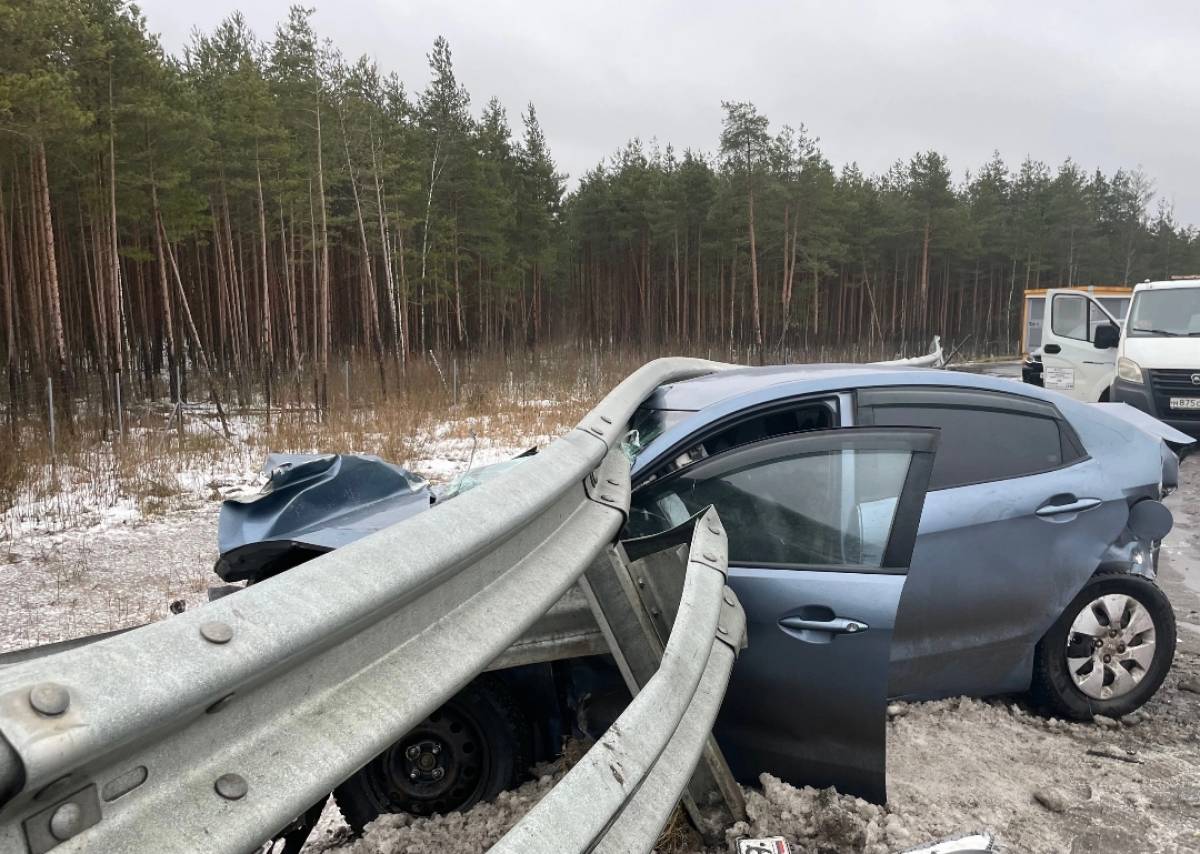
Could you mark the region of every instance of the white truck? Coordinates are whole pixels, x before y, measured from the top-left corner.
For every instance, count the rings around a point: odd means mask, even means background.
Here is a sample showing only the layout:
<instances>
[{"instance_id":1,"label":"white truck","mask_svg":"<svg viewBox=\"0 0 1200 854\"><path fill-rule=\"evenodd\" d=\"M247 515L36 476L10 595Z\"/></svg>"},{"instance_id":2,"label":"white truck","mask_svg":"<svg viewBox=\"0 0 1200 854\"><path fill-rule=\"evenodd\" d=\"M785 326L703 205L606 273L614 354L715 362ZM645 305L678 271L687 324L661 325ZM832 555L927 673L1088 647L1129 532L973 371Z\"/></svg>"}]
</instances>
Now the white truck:
<instances>
[{"instance_id":1,"label":"white truck","mask_svg":"<svg viewBox=\"0 0 1200 854\"><path fill-rule=\"evenodd\" d=\"M1047 294L1046 321L1041 332L1042 385L1087 402L1124 402L1188 434L1200 437L1200 278L1141 283L1134 288L1127 318L1122 325L1096 298L1076 290L1050 290Z\"/></svg>"}]
</instances>

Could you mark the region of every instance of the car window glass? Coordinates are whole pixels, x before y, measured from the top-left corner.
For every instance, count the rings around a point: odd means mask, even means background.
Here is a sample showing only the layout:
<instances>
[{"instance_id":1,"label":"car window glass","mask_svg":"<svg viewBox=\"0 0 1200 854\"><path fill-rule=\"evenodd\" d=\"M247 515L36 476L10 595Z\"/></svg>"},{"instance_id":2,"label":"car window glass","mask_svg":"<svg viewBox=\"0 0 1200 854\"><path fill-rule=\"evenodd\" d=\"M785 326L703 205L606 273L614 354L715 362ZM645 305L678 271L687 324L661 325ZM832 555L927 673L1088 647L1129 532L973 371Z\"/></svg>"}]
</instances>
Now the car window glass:
<instances>
[{"instance_id":1,"label":"car window glass","mask_svg":"<svg viewBox=\"0 0 1200 854\"><path fill-rule=\"evenodd\" d=\"M1102 306L1118 321L1123 321L1126 317L1130 305L1131 297L1098 297L1097 299Z\"/></svg>"},{"instance_id":2,"label":"car window glass","mask_svg":"<svg viewBox=\"0 0 1200 854\"><path fill-rule=\"evenodd\" d=\"M1052 331L1058 336L1080 340L1089 340L1088 317L1088 300L1081 295L1067 294L1056 294L1053 301L1052 314Z\"/></svg>"},{"instance_id":3,"label":"car window glass","mask_svg":"<svg viewBox=\"0 0 1200 854\"><path fill-rule=\"evenodd\" d=\"M699 442L676 454L646 481L653 480L697 462L735 448L782 435L834 428L839 423L835 399L811 401L758 413L740 419L711 432Z\"/></svg>"},{"instance_id":4,"label":"car window glass","mask_svg":"<svg viewBox=\"0 0 1200 854\"><path fill-rule=\"evenodd\" d=\"M1018 412L950 406L877 405L872 408L873 423L880 426L936 427L940 429L939 446L933 465L929 488L933 490L1027 475L1059 467L1064 463L1063 442L1058 422L1052 418Z\"/></svg>"},{"instance_id":5,"label":"car window glass","mask_svg":"<svg viewBox=\"0 0 1200 854\"><path fill-rule=\"evenodd\" d=\"M907 476L912 454L902 450L861 450L840 449L781 457L744 466L717 470L711 477L683 472L639 489L634 495L626 536L646 536L674 527L709 505L715 505L728 533L730 559L736 563L758 565L881 566L899 498Z\"/></svg>"}]
</instances>

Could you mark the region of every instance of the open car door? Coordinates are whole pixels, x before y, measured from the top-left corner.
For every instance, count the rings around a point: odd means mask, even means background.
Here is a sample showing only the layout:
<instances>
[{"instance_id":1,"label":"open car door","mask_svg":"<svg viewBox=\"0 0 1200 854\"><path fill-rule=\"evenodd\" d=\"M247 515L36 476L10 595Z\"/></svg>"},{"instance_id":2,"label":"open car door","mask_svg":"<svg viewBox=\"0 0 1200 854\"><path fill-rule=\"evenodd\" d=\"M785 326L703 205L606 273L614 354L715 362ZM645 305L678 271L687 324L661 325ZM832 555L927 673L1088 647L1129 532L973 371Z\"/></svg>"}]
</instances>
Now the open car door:
<instances>
[{"instance_id":1,"label":"open car door","mask_svg":"<svg viewBox=\"0 0 1200 854\"><path fill-rule=\"evenodd\" d=\"M921 514L937 439L937 430L871 427L837 429L782 436L739 447L703 460L644 485L634 493L628 532L638 537L670 528L712 503L728 531L731 585L746 611L749 645L737 662L714 733L737 778L752 784L766 771L796 785L830 786L879 802L885 801L886 695L892 633Z\"/></svg>"},{"instance_id":2,"label":"open car door","mask_svg":"<svg viewBox=\"0 0 1200 854\"><path fill-rule=\"evenodd\" d=\"M1116 349L1112 347L1102 348L1096 346L1096 329L1106 325L1119 326L1117 320L1093 297L1077 290L1053 289L1047 292L1042 342L1043 384L1045 388L1057 390L1083 402L1099 402L1115 378Z\"/></svg>"}]
</instances>

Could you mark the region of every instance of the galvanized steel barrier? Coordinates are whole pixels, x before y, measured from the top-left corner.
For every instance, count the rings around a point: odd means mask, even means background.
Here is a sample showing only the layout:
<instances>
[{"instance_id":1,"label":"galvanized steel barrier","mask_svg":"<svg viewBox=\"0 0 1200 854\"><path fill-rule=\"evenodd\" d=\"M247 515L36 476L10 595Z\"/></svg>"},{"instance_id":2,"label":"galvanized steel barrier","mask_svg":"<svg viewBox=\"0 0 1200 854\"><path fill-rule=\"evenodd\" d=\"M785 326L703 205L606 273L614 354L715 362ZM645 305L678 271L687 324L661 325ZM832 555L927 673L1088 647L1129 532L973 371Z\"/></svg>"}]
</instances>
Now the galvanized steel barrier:
<instances>
[{"instance_id":1,"label":"galvanized steel barrier","mask_svg":"<svg viewBox=\"0 0 1200 854\"><path fill-rule=\"evenodd\" d=\"M745 620L739 604L725 586L727 559L726 538L715 511L710 508L694 529L683 589L670 635L656 672L640 689L629 706L587 755L511 830L490 850L492 854L560 854L564 851L649 852L697 763L721 702L736 654L745 640Z\"/></svg>"},{"instance_id":2,"label":"galvanized steel barrier","mask_svg":"<svg viewBox=\"0 0 1200 854\"><path fill-rule=\"evenodd\" d=\"M0 851L252 851L407 731L503 654L521 657L510 648L612 544L629 506L629 464L617 445L635 408L660 384L712 372L722 366L700 360L666 359L647 364L615 388L575 429L517 468L451 502L192 612L79 647L0 669ZM663 811L662 798L628 800L648 780L663 780L663 793L682 786L719 704L737 640L742 634L740 611L723 602L724 540L717 560L690 563L679 631L672 631L662 666L589 760L564 781L566 794L601 784L621 839L641 837ZM558 794L513 833L541 835L537 817L577 795ZM599 759L612 751L625 771ZM629 850L613 839L604 850Z\"/></svg>"}]
</instances>

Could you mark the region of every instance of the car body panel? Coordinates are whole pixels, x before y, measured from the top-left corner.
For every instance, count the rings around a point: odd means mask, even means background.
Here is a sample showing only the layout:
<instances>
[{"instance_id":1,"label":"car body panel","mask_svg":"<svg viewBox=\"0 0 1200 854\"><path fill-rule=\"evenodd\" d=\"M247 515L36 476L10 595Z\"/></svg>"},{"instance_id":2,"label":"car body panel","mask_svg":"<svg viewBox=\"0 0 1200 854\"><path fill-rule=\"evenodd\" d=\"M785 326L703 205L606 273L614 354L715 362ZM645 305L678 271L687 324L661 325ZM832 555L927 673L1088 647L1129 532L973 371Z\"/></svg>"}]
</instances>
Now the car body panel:
<instances>
[{"instance_id":1,"label":"car body panel","mask_svg":"<svg viewBox=\"0 0 1200 854\"><path fill-rule=\"evenodd\" d=\"M1089 402L1099 401L1106 393L1114 378L1117 353L1116 347L1102 349L1095 346L1092 341L1096 324L1102 321L1119 326L1118 322L1096 298L1077 290L1051 289L1047 293L1049 319L1043 326L1041 343L1042 379L1045 388L1058 390L1080 401ZM1085 308L1085 313L1081 315L1079 327L1070 334L1060 334L1056 327L1061 327L1064 309L1068 304L1075 308Z\"/></svg>"},{"instance_id":2,"label":"car body panel","mask_svg":"<svg viewBox=\"0 0 1200 854\"><path fill-rule=\"evenodd\" d=\"M663 532L715 500L729 536L730 581L747 615L748 647L740 655L714 731L736 777L752 785L764 771L796 784L828 786L878 802L886 800L886 699L892 636L937 442L937 430L889 427L833 428L788 434L735 447L660 479L634 496L629 525L637 536ZM866 504L878 515L887 504L887 518L877 527L866 526L859 511Z\"/></svg>"},{"instance_id":3,"label":"car body panel","mask_svg":"<svg viewBox=\"0 0 1200 854\"><path fill-rule=\"evenodd\" d=\"M907 699L1016 692L1028 689L1035 645L1095 571L1109 543L1126 527L1129 507L1121 490L1108 485L1096 460L1087 460L1067 468L1032 476L932 491L928 494L892 650L891 695ZM1102 498L1102 505L1066 517L1046 518L1034 515L1047 498L1063 493Z\"/></svg>"},{"instance_id":4,"label":"car body panel","mask_svg":"<svg viewBox=\"0 0 1200 854\"><path fill-rule=\"evenodd\" d=\"M1140 498L1158 498L1170 455L1161 438L1171 428L1147 427L1135 418L1046 389L983 375L934 370L842 365L739 369L727 384L722 373L662 388L647 404L675 411L675 423L644 448L633 468L635 486L673 456L710 423L774 401L791 401L871 388L903 387L956 388L987 391L1052 404L1072 427L1090 458L1045 474L933 491L927 497L892 649L891 695L922 700L961 693L988 694L1025 690L1030 682L1035 644L1118 543L1124 542L1129 503ZM1034 515L1047 498L1066 493L1102 499L1101 506L1052 522ZM843 425L853 418L843 406Z\"/></svg>"},{"instance_id":5,"label":"car body panel","mask_svg":"<svg viewBox=\"0 0 1200 854\"><path fill-rule=\"evenodd\" d=\"M370 455L305 454L269 454L263 468L269 478L260 493L223 502L218 525L218 575L227 581L245 580L261 566L282 561L277 568L286 569L290 554L298 549L310 556L340 547L429 508L433 496L427 482L406 470Z\"/></svg>"},{"instance_id":6,"label":"car body panel","mask_svg":"<svg viewBox=\"0 0 1200 854\"><path fill-rule=\"evenodd\" d=\"M764 771L795 784L828 786L878 802L886 800L886 696L891 642L906 576L731 567L728 581L746 612L749 643L739 658L714 732L736 778L752 785ZM780 626L781 619L806 607L822 607L871 627L855 635L841 635L824 644L806 642Z\"/></svg>"},{"instance_id":7,"label":"car body panel","mask_svg":"<svg viewBox=\"0 0 1200 854\"><path fill-rule=\"evenodd\" d=\"M1182 446L1196 442L1193 437L1172 426L1167 422L1158 419L1143 410L1122 402L1104 402L1091 405L1102 409L1107 414L1128 422L1143 431L1158 436L1171 445Z\"/></svg>"}]
</instances>

